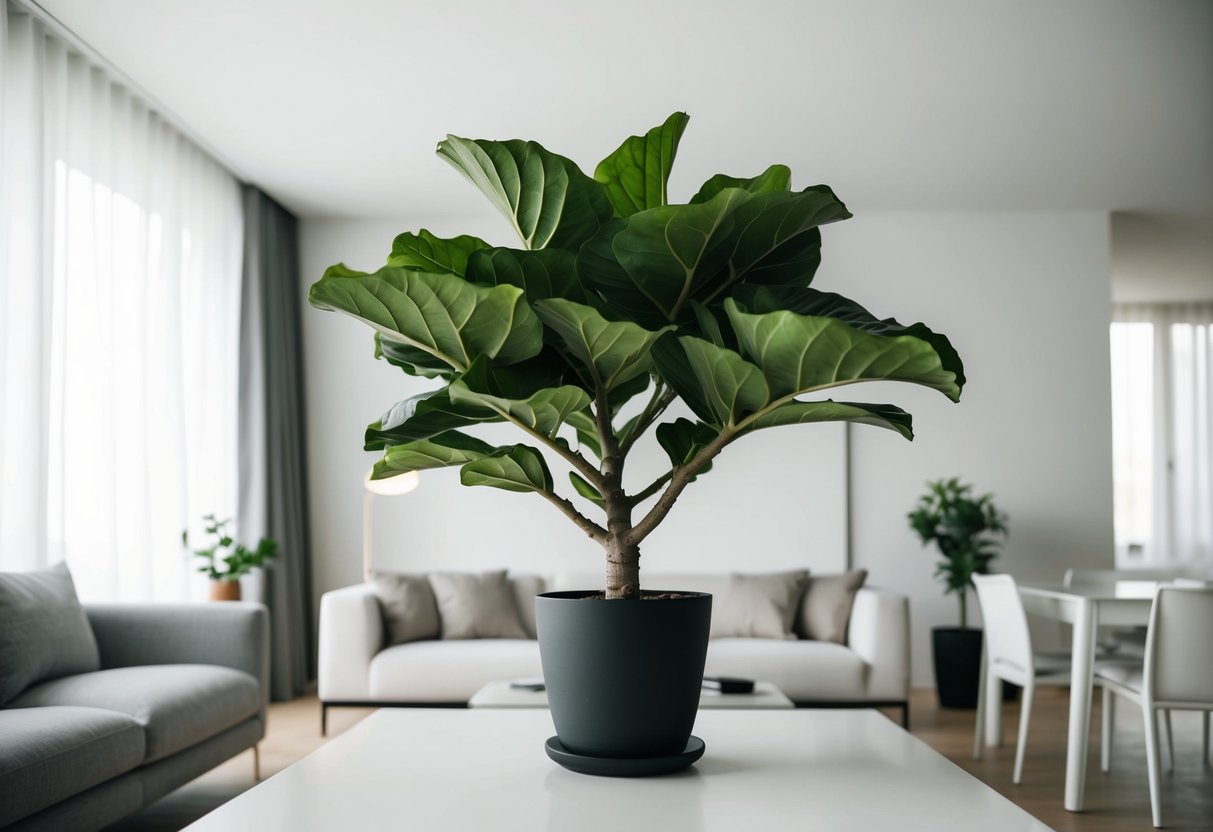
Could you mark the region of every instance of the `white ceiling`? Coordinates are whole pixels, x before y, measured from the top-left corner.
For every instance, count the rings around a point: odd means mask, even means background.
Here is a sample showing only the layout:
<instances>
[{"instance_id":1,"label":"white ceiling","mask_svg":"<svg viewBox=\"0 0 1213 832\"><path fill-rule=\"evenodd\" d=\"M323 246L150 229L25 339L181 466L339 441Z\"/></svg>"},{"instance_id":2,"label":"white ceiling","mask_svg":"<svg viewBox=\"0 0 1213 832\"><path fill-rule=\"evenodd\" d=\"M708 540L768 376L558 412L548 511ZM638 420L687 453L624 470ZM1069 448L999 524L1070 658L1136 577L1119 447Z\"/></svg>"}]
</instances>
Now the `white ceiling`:
<instances>
[{"instance_id":1,"label":"white ceiling","mask_svg":"<svg viewBox=\"0 0 1213 832\"><path fill-rule=\"evenodd\" d=\"M644 131L678 108L692 115L671 186L683 199L713 172L752 175L772 161L791 164L798 187L827 181L856 209L1080 209L1213 213L1213 4L1206 0L1142 2L1111 0L919 0L915 2L766 2L762 0L430 1L368 0L40 0L44 7L155 97L242 174L303 215L417 217L483 213L486 203L432 151L447 132L476 137L534 139L575 159L588 172L628 134Z\"/></svg>"}]
</instances>

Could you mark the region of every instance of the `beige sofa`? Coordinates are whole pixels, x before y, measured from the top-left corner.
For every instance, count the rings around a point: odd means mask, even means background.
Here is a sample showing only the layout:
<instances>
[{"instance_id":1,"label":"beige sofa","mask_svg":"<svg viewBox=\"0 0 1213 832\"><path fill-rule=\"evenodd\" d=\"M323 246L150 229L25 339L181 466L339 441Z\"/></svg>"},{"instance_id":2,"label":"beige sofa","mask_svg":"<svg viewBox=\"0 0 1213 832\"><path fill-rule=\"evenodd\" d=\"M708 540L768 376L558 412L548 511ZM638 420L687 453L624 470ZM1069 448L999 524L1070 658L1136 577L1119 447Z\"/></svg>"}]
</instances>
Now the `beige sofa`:
<instances>
[{"instance_id":1,"label":"beige sofa","mask_svg":"<svg viewBox=\"0 0 1213 832\"><path fill-rule=\"evenodd\" d=\"M380 604L369 583L326 592L321 600L318 681L322 712L322 732L326 729L328 708L342 706L464 706L470 697L491 680L542 676L535 632L533 597L540 592L582 588L595 585L598 576L571 574L547 578L524 574L510 577L528 639L427 640L387 646ZM705 672L709 675L739 676L772 682L799 706L820 707L896 706L902 709L903 722L908 722L909 655L909 605L906 596L866 586L856 594L844 644L801 639L721 638L710 641ZM645 575L648 586L722 594L729 582L726 574Z\"/></svg>"}]
</instances>

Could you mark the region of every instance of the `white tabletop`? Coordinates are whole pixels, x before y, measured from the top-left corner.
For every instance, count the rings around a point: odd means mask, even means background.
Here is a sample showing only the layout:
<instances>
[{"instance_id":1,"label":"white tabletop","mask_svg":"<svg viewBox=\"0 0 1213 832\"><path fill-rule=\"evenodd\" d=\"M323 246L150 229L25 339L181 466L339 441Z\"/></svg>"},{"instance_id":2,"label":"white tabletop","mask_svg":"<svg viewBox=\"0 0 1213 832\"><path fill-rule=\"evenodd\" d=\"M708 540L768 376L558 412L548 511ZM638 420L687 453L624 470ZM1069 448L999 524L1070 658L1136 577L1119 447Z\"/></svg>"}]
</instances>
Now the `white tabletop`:
<instances>
[{"instance_id":1,"label":"white tabletop","mask_svg":"<svg viewBox=\"0 0 1213 832\"><path fill-rule=\"evenodd\" d=\"M621 829L678 832L693 830L905 830L1007 832L1047 832L1047 827L873 710L701 711L694 732L706 742L706 755L689 771L664 777L636 779L599 778L568 772L546 758L542 745L553 730L549 712L541 710L434 710L382 709L305 758L188 827L193 832L331 832L335 830L495 830L617 832Z\"/></svg>"},{"instance_id":2,"label":"white tabletop","mask_svg":"<svg viewBox=\"0 0 1213 832\"><path fill-rule=\"evenodd\" d=\"M714 691L702 690L699 708L748 709L794 709L794 704L776 686L768 682L756 682L754 691L749 694L724 694ZM490 682L478 691L469 699L468 704L470 708L548 708L547 691L535 691L513 688L509 680Z\"/></svg>"},{"instance_id":3,"label":"white tabletop","mask_svg":"<svg viewBox=\"0 0 1213 832\"><path fill-rule=\"evenodd\" d=\"M1019 590L1021 594L1100 601L1129 600L1151 602L1159 585L1159 581L1143 580L1122 580L1100 584L1068 586L1058 584L1019 584Z\"/></svg>"}]
</instances>

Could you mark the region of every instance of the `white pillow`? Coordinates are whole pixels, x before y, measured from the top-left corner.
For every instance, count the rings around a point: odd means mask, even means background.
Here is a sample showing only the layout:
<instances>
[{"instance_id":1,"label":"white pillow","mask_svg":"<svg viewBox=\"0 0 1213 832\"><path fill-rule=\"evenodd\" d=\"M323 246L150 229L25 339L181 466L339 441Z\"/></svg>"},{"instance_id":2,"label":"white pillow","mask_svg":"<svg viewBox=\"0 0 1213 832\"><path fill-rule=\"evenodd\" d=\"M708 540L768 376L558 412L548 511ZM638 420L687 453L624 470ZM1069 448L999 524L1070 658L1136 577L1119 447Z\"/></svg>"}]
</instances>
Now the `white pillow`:
<instances>
[{"instance_id":1,"label":"white pillow","mask_svg":"<svg viewBox=\"0 0 1213 832\"><path fill-rule=\"evenodd\" d=\"M429 581L436 600L441 622L441 639L448 640L486 638L528 639L521 622L516 599L505 570L480 573L439 572L429 574Z\"/></svg>"},{"instance_id":2,"label":"white pillow","mask_svg":"<svg viewBox=\"0 0 1213 832\"><path fill-rule=\"evenodd\" d=\"M792 627L798 604L809 576L807 569L780 573L752 574L733 573L723 594L714 600L710 638L740 637L747 638L795 639Z\"/></svg>"}]
</instances>

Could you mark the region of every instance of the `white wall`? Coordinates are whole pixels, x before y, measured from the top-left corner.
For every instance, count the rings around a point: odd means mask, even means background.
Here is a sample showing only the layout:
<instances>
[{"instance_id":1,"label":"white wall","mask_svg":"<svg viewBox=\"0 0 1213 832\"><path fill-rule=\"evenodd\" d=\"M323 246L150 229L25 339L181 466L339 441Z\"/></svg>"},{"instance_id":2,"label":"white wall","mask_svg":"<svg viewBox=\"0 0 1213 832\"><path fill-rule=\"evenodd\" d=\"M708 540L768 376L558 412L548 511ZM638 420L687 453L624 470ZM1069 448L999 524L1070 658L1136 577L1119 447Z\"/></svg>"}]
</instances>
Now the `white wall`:
<instances>
[{"instance_id":1,"label":"white wall","mask_svg":"<svg viewBox=\"0 0 1213 832\"><path fill-rule=\"evenodd\" d=\"M876 315L894 315L903 322L922 320L948 335L964 360L968 382L958 405L927 389L898 388L887 396L915 415L916 440L910 444L876 430L853 431L854 558L872 573L872 581L907 592L912 598L914 684L932 685L929 629L936 625L956 625L956 600L943 597L932 578L934 554L921 548L904 520L928 479L957 475L996 495L998 505L1010 515L1010 539L996 568L1022 580L1059 581L1066 566L1111 568L1113 556L1110 410L1108 224L1105 214L892 214L863 216L827 229L820 288L837 288L867 304ZM863 391L879 400L885 386L873 385Z\"/></svg>"},{"instance_id":2,"label":"white wall","mask_svg":"<svg viewBox=\"0 0 1213 832\"><path fill-rule=\"evenodd\" d=\"M909 593L913 600L915 684L930 685L929 628L955 619L955 601L943 598L932 578L933 556L919 547L904 520L927 479L957 474L996 494L1011 519L1012 535L999 567L1025 579L1058 580L1065 566L1111 566L1112 548L1108 345L1109 280L1107 215L1093 213L865 213L825 230L824 262L816 285L852 296L878 315L924 321L953 338L971 378L959 406L932 391L900 385L855 387L854 399L898 403L915 414L918 438L912 443L879 429L858 427L852 431L853 558L871 571L871 581ZM807 426L748 438L723 455L716 470L692 486L645 551L649 568L760 570L807 563L818 569L838 568L846 541L841 429ZM374 459L360 450L363 427L396 400L422 387L392 367L372 359L368 330L353 320L308 308L304 311L315 576L317 592L358 581L360 573L361 477ZM437 472L409 497L378 501L376 562L402 569L515 567L546 571L598 569L598 554L577 530L535 497L459 487L451 472ZM395 234L416 224L395 221L311 219L303 222L303 261L307 283L338 259L366 269L381 263ZM493 233L491 222L429 224L434 233ZM652 447L635 466L655 472L663 456ZM509 429L498 425L501 441L516 441Z\"/></svg>"}]
</instances>

